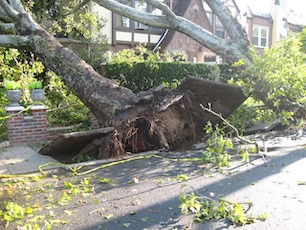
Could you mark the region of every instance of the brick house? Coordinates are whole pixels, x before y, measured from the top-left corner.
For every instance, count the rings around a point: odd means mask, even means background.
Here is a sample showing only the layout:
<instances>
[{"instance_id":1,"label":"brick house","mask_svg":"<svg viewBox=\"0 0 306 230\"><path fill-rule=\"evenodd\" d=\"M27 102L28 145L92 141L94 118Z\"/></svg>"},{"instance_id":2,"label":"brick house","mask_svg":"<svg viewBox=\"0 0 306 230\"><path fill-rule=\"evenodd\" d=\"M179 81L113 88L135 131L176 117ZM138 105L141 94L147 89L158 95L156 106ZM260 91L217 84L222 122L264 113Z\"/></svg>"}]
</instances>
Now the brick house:
<instances>
[{"instance_id":1,"label":"brick house","mask_svg":"<svg viewBox=\"0 0 306 230\"><path fill-rule=\"evenodd\" d=\"M108 37L109 49L114 52L122 49L131 48L140 43L145 43L154 50L158 46L165 50L180 52L186 54L188 61L199 62L213 62L218 61L218 56L189 37L173 30L167 30L149 27L140 23L119 15L113 13L97 5L93 4L93 10L98 11L108 22L103 32ZM292 12L288 9L288 0L267 0L264 5L258 5L255 0L248 5L245 0L223 0L235 18L236 17L246 31L249 39L259 53L263 52L264 48L273 46L277 41L291 32L295 33L302 30L302 26L294 18ZM176 14L194 22L216 35L224 39L228 39L228 36L222 24L205 2L201 0L163 0ZM127 4L139 10L156 14L161 14L161 10L155 9L149 5L138 0L123 0Z\"/></svg>"},{"instance_id":2,"label":"brick house","mask_svg":"<svg viewBox=\"0 0 306 230\"><path fill-rule=\"evenodd\" d=\"M155 47L159 46L163 50L174 52L183 53L187 56L186 57L187 61L200 62L204 62L204 54L210 52L209 50L191 38L186 35L176 31L172 30L166 30L161 38ZM201 0L186 0L182 1L176 1L173 10L178 16L181 16L197 24L202 27L211 32L213 31L213 29L209 22L208 18L206 14Z\"/></svg>"}]
</instances>

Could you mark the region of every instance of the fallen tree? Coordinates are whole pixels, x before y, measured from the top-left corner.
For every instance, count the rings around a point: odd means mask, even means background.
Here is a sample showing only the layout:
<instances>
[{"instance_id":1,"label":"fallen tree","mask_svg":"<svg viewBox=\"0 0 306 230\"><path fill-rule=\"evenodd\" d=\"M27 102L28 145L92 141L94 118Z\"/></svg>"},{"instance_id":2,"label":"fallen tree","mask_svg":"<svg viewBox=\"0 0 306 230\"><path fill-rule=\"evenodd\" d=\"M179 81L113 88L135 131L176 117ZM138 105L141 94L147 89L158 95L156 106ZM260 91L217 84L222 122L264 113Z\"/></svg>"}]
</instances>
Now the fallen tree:
<instances>
[{"instance_id":1,"label":"fallen tree","mask_svg":"<svg viewBox=\"0 0 306 230\"><path fill-rule=\"evenodd\" d=\"M110 134L84 148L81 152L92 151L99 158L112 157L128 151L134 152L162 148L180 148L189 145L198 138L207 119L214 119L200 108L199 102L204 105L211 102L213 110L226 117L230 111L225 109L233 101L232 109L236 108L244 99L242 91L236 87L207 82L199 88L202 83L195 79L187 79L175 92L165 88L159 88L136 94L126 88L121 87L114 82L101 76L89 65L67 48L63 47L55 38L34 21L30 14L26 12L20 0L11 1L0 0L0 46L10 48L25 49L33 52L44 64L48 68L60 76L66 86L76 94L88 107L102 126L114 126L114 131ZM139 21L150 26L175 29L190 36L214 52L223 56L230 62L242 60L246 65L250 65L251 61L247 54L249 43L244 31L238 21L232 17L230 13L219 0L212 1L206 0L208 4L217 15L231 36L231 40L227 41L221 40L195 24L181 17L177 16L165 5L156 0L147 1L153 6L163 11L164 15L151 15L147 13L141 12L112 0L106 0L100 1L96 0L95 2L115 12ZM204 85L208 86L207 91L209 95L202 94ZM264 95L264 91L258 91L259 95ZM221 98L213 98L212 95L216 95ZM88 4L88 0L81 3Z\"/></svg>"},{"instance_id":2,"label":"fallen tree","mask_svg":"<svg viewBox=\"0 0 306 230\"><path fill-rule=\"evenodd\" d=\"M220 100L212 101L205 95L201 95L202 89L192 80L187 80L175 92L165 88L159 88L136 94L126 88L120 87L114 82L101 76L70 50L62 46L57 40L34 21L30 14L25 11L19 0L13 1L0 0L2 25L10 24L10 27L1 27L6 34L0 35L0 45L6 47L31 50L44 64L48 68L60 76L63 81L88 107L98 120L101 125L109 125L114 127L114 132L84 148L81 153L85 153L87 149L98 158L103 158L117 156L127 151L136 152L150 149L167 148L179 148L190 145L197 138L205 123L205 116L199 106L199 101L203 104L212 103L217 112L223 112L223 117L227 115ZM216 95L220 83L208 83L210 95ZM244 99L242 92L235 88L240 96L238 103L234 103L233 109L237 107ZM225 98L231 98L233 92L229 91ZM169 19L159 17L164 21ZM228 46L229 50L234 47ZM157 7L164 7L164 4ZM166 14L170 13L167 9Z\"/></svg>"},{"instance_id":3,"label":"fallen tree","mask_svg":"<svg viewBox=\"0 0 306 230\"><path fill-rule=\"evenodd\" d=\"M156 149L177 149L188 148L204 134L204 127L208 121L215 123L219 122L220 118L204 111L200 106L211 104L213 110L221 114L226 117L244 101L245 97L241 89L235 86L208 80L189 77L174 91L162 86L137 94L138 101L133 106L129 106L118 112L112 122L115 130L111 134L96 138L92 138L90 143L85 146L80 141L80 134L75 134L75 139L70 135L63 135L48 146L39 151L43 154L51 155L60 159L62 155L75 156L76 151L80 155L90 155L98 159L114 157L124 154L127 151L132 153ZM97 133L104 133L109 132L110 128L107 128ZM87 138L93 131L89 131L83 138Z\"/></svg>"}]
</instances>

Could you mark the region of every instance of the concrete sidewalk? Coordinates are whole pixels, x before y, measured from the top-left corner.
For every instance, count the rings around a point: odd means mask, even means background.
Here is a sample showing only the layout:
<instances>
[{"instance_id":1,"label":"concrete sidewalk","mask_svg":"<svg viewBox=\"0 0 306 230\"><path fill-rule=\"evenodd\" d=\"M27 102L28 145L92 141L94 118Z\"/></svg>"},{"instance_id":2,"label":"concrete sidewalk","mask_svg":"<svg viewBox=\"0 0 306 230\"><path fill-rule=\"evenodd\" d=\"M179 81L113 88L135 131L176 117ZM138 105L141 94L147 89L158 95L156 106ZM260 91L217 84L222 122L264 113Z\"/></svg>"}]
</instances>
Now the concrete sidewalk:
<instances>
[{"instance_id":1,"label":"concrete sidewalk","mask_svg":"<svg viewBox=\"0 0 306 230\"><path fill-rule=\"evenodd\" d=\"M34 149L33 147L27 146L14 146L0 149L0 174L21 174L26 173L37 172L40 165L45 164L49 162L57 162L56 160L49 156L42 155L38 153L38 149ZM56 166L52 166L51 168Z\"/></svg>"}]
</instances>

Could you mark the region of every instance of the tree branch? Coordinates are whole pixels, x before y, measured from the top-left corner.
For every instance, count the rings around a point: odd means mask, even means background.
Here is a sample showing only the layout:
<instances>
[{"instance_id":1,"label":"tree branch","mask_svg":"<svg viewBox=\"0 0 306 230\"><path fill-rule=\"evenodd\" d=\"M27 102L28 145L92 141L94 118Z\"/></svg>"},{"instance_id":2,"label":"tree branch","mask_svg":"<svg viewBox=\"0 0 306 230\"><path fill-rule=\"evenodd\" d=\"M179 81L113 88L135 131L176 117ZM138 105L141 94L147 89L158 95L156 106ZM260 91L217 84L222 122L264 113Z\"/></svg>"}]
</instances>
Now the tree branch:
<instances>
[{"instance_id":1,"label":"tree branch","mask_svg":"<svg viewBox=\"0 0 306 230\"><path fill-rule=\"evenodd\" d=\"M0 21L0 33L8 34L12 34L14 33L15 25L12 23L1 23Z\"/></svg>"},{"instance_id":2,"label":"tree branch","mask_svg":"<svg viewBox=\"0 0 306 230\"><path fill-rule=\"evenodd\" d=\"M4 10L0 7L0 20L3 22L12 22L12 19L9 18Z\"/></svg>"},{"instance_id":3,"label":"tree branch","mask_svg":"<svg viewBox=\"0 0 306 230\"><path fill-rule=\"evenodd\" d=\"M4 34L0 35L0 46L3 47L9 48L26 49L30 47L28 47L29 37L27 36L9 35L2 35Z\"/></svg>"},{"instance_id":4,"label":"tree branch","mask_svg":"<svg viewBox=\"0 0 306 230\"><path fill-rule=\"evenodd\" d=\"M134 8L117 2L113 0L94 0L94 3L95 2L101 6L115 13L129 18L133 20L138 21L146 25L154 27L165 28L169 28L169 22L165 16L163 15L152 15L152 14L140 11Z\"/></svg>"},{"instance_id":5,"label":"tree branch","mask_svg":"<svg viewBox=\"0 0 306 230\"><path fill-rule=\"evenodd\" d=\"M149 13L142 12L136 9L123 4L117 2L113 0L94 0L97 4L110 10L118 14L129 18L136 21L140 22L149 26L167 29L174 29L186 35L191 37L202 45L216 53L226 58L230 62L234 62L240 59L244 61L247 65L250 63L249 59L244 53L245 50L241 50L241 49L235 42L229 43L218 37L213 35L208 31L196 24L182 17L178 16L173 17L173 15L170 16L166 15L153 15ZM150 1L150 3L163 8L165 7L156 3L156 0Z\"/></svg>"},{"instance_id":6,"label":"tree branch","mask_svg":"<svg viewBox=\"0 0 306 230\"><path fill-rule=\"evenodd\" d=\"M250 44L249 39L248 41L246 32L236 18L234 18L228 8L219 0L205 0L205 1L215 14L217 15L218 19L219 19L234 43L244 50L246 53L248 49L248 47Z\"/></svg>"},{"instance_id":7,"label":"tree branch","mask_svg":"<svg viewBox=\"0 0 306 230\"><path fill-rule=\"evenodd\" d=\"M76 12L81 8L91 1L92 0L85 0L83 1L76 6L69 12L64 16L66 16L70 15Z\"/></svg>"},{"instance_id":8,"label":"tree branch","mask_svg":"<svg viewBox=\"0 0 306 230\"><path fill-rule=\"evenodd\" d=\"M228 122L222 115L223 114L219 114L214 111L210 108L211 106L211 104L207 105L210 107L208 108L204 107L200 102L200 106L203 110L208 112L220 118L222 121L223 122L232 129L233 129L238 139L249 144L253 144L256 145L257 149L257 152L259 152L259 148L257 143L255 141L251 141L242 137L239 132L237 128Z\"/></svg>"},{"instance_id":9,"label":"tree branch","mask_svg":"<svg viewBox=\"0 0 306 230\"><path fill-rule=\"evenodd\" d=\"M188 36L190 36L201 44L215 53L220 55L225 58L230 62L234 62L240 59L244 61L244 63L249 64L250 64L250 60L249 59L243 51L236 43L227 43L225 40L213 35L209 32L203 28L196 24L182 17L177 17L180 21L176 30L185 34Z\"/></svg>"},{"instance_id":10,"label":"tree branch","mask_svg":"<svg viewBox=\"0 0 306 230\"><path fill-rule=\"evenodd\" d=\"M145 0L146 2L156 8L160 9L165 15L176 19L177 17L169 7L165 4L159 1L153 0Z\"/></svg>"},{"instance_id":11,"label":"tree branch","mask_svg":"<svg viewBox=\"0 0 306 230\"><path fill-rule=\"evenodd\" d=\"M0 5L1 7L5 12L8 16L14 20L17 20L18 18L18 13L19 15L18 11L17 11L11 7L7 1L5 0L0 0Z\"/></svg>"},{"instance_id":12,"label":"tree branch","mask_svg":"<svg viewBox=\"0 0 306 230\"><path fill-rule=\"evenodd\" d=\"M16 11L20 13L26 13L26 12L20 0L9 0L9 5Z\"/></svg>"}]
</instances>

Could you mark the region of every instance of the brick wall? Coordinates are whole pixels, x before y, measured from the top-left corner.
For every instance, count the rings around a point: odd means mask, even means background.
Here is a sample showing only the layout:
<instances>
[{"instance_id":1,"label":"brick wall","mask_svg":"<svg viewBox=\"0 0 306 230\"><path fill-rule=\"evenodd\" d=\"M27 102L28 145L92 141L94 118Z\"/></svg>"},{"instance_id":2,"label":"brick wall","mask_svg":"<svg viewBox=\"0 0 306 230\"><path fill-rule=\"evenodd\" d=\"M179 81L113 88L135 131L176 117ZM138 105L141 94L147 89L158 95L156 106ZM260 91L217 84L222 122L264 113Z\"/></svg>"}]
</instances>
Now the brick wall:
<instances>
[{"instance_id":1,"label":"brick wall","mask_svg":"<svg viewBox=\"0 0 306 230\"><path fill-rule=\"evenodd\" d=\"M171 51L185 51L187 55L187 60L192 62L192 61L196 60L196 62L204 62L204 52L211 52L193 39L182 33L175 31L172 37L168 35L164 41L161 46L165 49ZM208 19L204 8L201 0L189 0L181 3L176 7L182 8L176 10L180 11L187 6L185 5L188 4L187 8L183 15L180 14L183 12L176 12L181 16L193 22L207 30L212 32L212 29ZM172 4L175 6L175 3Z\"/></svg>"},{"instance_id":2,"label":"brick wall","mask_svg":"<svg viewBox=\"0 0 306 230\"><path fill-rule=\"evenodd\" d=\"M47 141L47 128L46 109L43 105L38 105L31 108L31 115L25 117L23 113L16 114L21 111L25 108L21 106L13 107L6 107L6 112L8 116L12 116L6 120L7 124L8 134L8 140L12 146L13 145L26 144L43 142Z\"/></svg>"}]
</instances>

